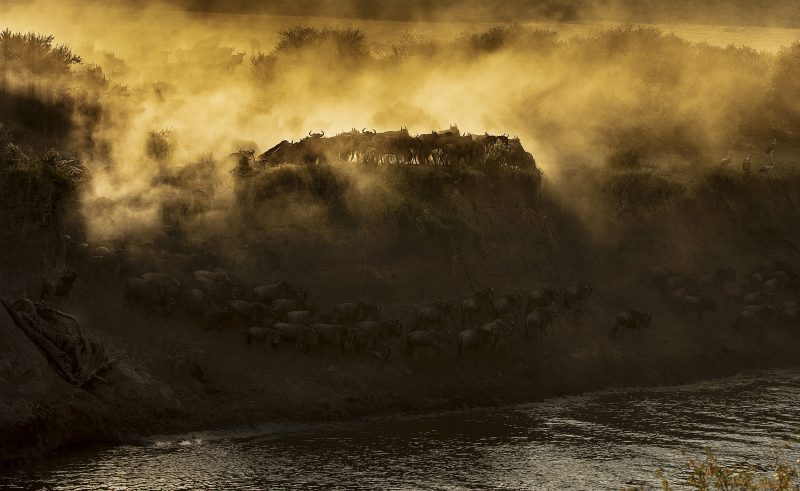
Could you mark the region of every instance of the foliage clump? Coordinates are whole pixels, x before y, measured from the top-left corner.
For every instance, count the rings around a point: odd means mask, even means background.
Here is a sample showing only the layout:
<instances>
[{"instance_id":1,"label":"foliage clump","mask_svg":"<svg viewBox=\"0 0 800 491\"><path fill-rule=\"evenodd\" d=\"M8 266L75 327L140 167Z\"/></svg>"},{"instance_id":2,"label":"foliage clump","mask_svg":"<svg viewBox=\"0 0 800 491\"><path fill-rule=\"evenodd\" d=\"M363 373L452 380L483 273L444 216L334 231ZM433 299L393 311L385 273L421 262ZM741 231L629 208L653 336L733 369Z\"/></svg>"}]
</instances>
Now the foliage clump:
<instances>
[{"instance_id":1,"label":"foliage clump","mask_svg":"<svg viewBox=\"0 0 800 491\"><path fill-rule=\"evenodd\" d=\"M684 485L698 491L800 491L800 469L797 464L791 464L779 458L770 467L767 471L761 470L752 465L743 464L727 465L720 462L716 456L709 451L704 460L690 460L687 464L689 472ZM673 488L660 470L656 475L661 479L663 491L669 491Z\"/></svg>"},{"instance_id":2,"label":"foliage clump","mask_svg":"<svg viewBox=\"0 0 800 491\"><path fill-rule=\"evenodd\" d=\"M25 73L38 76L49 75L65 75L70 73L72 66L82 62L81 57L73 53L70 48L65 45L53 45L54 36L32 33L13 33L9 28L0 32L0 71L16 73Z\"/></svg>"},{"instance_id":3,"label":"foliage clump","mask_svg":"<svg viewBox=\"0 0 800 491\"><path fill-rule=\"evenodd\" d=\"M152 159L158 162L166 162L171 158L174 152L176 144L174 133L170 128L158 130L153 130L149 132L146 142L146 154Z\"/></svg>"},{"instance_id":4,"label":"foliage clump","mask_svg":"<svg viewBox=\"0 0 800 491\"><path fill-rule=\"evenodd\" d=\"M75 195L80 185L88 177L86 168L77 160L71 159L52 149L38 155L22 148L11 139L11 134L0 125L0 205L4 213L0 214L0 223L5 224L7 230L12 230L26 223L39 223L44 226L54 220L59 220L63 207L69 198Z\"/></svg>"},{"instance_id":5,"label":"foliage clump","mask_svg":"<svg viewBox=\"0 0 800 491\"><path fill-rule=\"evenodd\" d=\"M251 73L256 80L265 81L271 80L284 68L301 65L317 64L321 67L354 68L365 65L373 60L367 44L366 34L362 30L353 28L318 28L306 26L297 26L279 32L279 40L270 54L258 53L251 58Z\"/></svg>"}]
</instances>

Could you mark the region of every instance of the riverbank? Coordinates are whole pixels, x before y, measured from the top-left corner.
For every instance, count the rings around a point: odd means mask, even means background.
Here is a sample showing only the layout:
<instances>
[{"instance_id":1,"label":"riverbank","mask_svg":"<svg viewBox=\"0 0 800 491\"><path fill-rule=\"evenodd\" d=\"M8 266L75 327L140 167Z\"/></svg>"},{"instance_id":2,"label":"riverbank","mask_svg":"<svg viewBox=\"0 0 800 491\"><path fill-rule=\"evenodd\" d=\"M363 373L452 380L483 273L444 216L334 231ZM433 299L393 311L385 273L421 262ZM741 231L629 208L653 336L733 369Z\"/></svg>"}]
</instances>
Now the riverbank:
<instances>
[{"instance_id":1,"label":"riverbank","mask_svg":"<svg viewBox=\"0 0 800 491\"><path fill-rule=\"evenodd\" d=\"M93 337L110 346L119 362L105 377L85 390L73 388L54 375L39 352L23 349L26 341L19 338L17 368L24 357L27 368L3 408L3 466L15 466L63 447L93 442L132 442L141 436L240 427L249 425L341 421L392 414L419 414L456 409L508 405L614 387L671 385L724 376L748 369L797 366L796 349L800 334L786 331L738 333L734 336L729 326L711 327L698 333L697 326L679 325L632 334L619 341L609 339L607 329L598 329L610 314L596 302L583 313L561 319L542 345L519 337L499 354L488 353L479 358L458 358L454 346L440 357L404 356L400 340L392 345L395 356L386 362L367 356L343 356L334 349L321 347L313 354L300 354L288 349L275 353L265 346L247 347L239 332L206 330L185 321L147 319L134 311L121 318L112 293L81 312L90 322ZM99 319L117 319L101 329ZM386 313L398 316L412 305ZM69 302L80 303L80 292ZM4 336L12 333L3 325Z\"/></svg>"},{"instance_id":2,"label":"riverbank","mask_svg":"<svg viewBox=\"0 0 800 491\"><path fill-rule=\"evenodd\" d=\"M160 435L136 445L88 447L67 452L1 475L0 486L22 489L38 489L55 485L73 489L114 486L136 489L198 487L217 487L305 489L309 487L332 486L366 490L388 484L392 487L454 487L466 489L521 489L533 485L542 490L585 489L662 489L657 471L674 486L685 484L689 475L686 460L702 460L707 450L713 451L722 466L751 468L750 475L765 476L774 468L776 452L782 462L792 462L798 457L795 434L798 409L795 400L800 381L797 370L755 371L696 384L603 391L508 407L452 411L414 416L379 417L341 423L283 424L223 431Z\"/></svg>"},{"instance_id":3,"label":"riverbank","mask_svg":"<svg viewBox=\"0 0 800 491\"><path fill-rule=\"evenodd\" d=\"M630 196L598 193L594 212L605 220L603 241L556 196L546 196L536 204L507 188L502 200L488 207L493 190L448 188L450 219L466 231L456 247L445 238L413 232L395 223L370 222L368 227L317 229L315 224L272 227L218 241L229 260L226 266L250 285L285 279L304 286L313 300L324 309L339 302L363 300L380 304L382 317L403 322L402 337L390 342L392 357L378 360L369 353L341 354L336 347L320 345L307 354L296 352L287 342L278 353L259 343L249 347L241 328L207 327L178 310L169 320L123 307L122 279L116 273L101 275L91 268L83 270L69 297L57 302L60 309L79 316L90 338L102 344L116 363L104 377L79 390L58 377L41 354L10 319L0 319L0 394L0 459L4 466L18 465L62 448L86 443L136 441L143 435L238 427L252 424L342 421L380 415L425 413L454 409L514 404L612 387L671 385L729 375L748 369L796 366L800 330L775 322L734 330L741 306L717 291L718 308L701 318L677 310L668 298L643 282L639 273L655 263L703 274L705 265L732 265L740 272L736 283L745 283L758 260L751 252L764 250L764 230L771 229L770 241L783 217L792 214L790 181L711 181L699 202L693 191L659 192L660 201L641 208L610 209L635 204ZM477 288L493 285L497 296L550 284L562 289L580 280L596 287L585 307L559 310L556 320L542 341L525 337L519 326L501 351L459 357L453 342L439 356L421 351L407 356L404 342L420 307L438 299L457 303ZM10 296L36 296L40 276L64 261L55 230L31 227L26 254L38 260L12 264L18 273L4 277L3 292ZM616 313L633 308L654 313L651 327L610 338ZM633 174L647 190L676 185L644 175ZM774 200L770 215L756 214L750 200ZM780 241L769 243L772 257L792 257ZM425 215L430 219L446 212L433 206ZM733 220L748 226L732 228Z\"/></svg>"}]
</instances>

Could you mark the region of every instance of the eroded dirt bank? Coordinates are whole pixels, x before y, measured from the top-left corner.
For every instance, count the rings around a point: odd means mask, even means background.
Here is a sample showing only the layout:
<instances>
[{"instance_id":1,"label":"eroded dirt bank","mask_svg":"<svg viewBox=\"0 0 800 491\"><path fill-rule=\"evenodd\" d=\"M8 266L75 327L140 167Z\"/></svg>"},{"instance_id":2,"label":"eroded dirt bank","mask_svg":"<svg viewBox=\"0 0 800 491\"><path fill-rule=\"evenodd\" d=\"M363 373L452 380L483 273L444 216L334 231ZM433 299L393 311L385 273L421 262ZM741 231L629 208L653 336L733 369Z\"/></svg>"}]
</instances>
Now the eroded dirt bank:
<instances>
[{"instance_id":1,"label":"eroded dirt bank","mask_svg":"<svg viewBox=\"0 0 800 491\"><path fill-rule=\"evenodd\" d=\"M692 178L692 186L676 177L634 170L574 177L576 186L592 181L595 191L567 200L545 188L541 197L524 185L505 182L471 187L461 183L440 183L433 195L448 198L413 201L400 219L354 212L342 217L281 222L294 205L272 201L268 222L240 215L216 240L226 268L251 286L285 279L303 286L321 309L345 300L380 303L382 317L402 320L405 335L390 342L392 357L383 361L367 353L342 355L334 346L318 346L309 353L299 353L286 343L278 353L263 345L247 346L242 329L207 325L184 315L179 308L170 319L123 307L121 277L77 264L80 276L68 298L57 302L59 307L80 317L90 336L105 345L116 363L105 375L82 389L67 384L52 369L45 358L6 315L0 316L0 392L0 459L8 466L80 442L135 440L136 435L238 426L262 422L346 419L390 413L409 413L484 405L501 405L613 386L669 384L734 373L738 370L795 365L798 328L776 319L742 329L732 329L743 305L729 299L730 288L750 282L750 274L772 259L787 267L796 258L797 188L794 175L757 179L721 173ZM596 291L584 308L559 310L556 321L542 341L524 337L520 327L501 351L459 357L453 342L438 356L431 352L406 353L405 340L419 307L439 299L456 303L477 289L492 286L498 295L549 285L562 289L578 281L593 285ZM62 219L29 224L30 234L5 238L6 253L2 289L6 296L36 296L40 279L64 263ZM701 275L721 266L737 270L736 284L714 293L718 308L701 319L675 308L664 294L642 280L641 272L652 266ZM617 311L639 309L654 312L653 325L641 332L627 332L617 340L609 336ZM349 210L367 210L374 202L349 203ZM25 250L25 260L15 260L14 250ZM784 297L797 296L788 286Z\"/></svg>"}]
</instances>

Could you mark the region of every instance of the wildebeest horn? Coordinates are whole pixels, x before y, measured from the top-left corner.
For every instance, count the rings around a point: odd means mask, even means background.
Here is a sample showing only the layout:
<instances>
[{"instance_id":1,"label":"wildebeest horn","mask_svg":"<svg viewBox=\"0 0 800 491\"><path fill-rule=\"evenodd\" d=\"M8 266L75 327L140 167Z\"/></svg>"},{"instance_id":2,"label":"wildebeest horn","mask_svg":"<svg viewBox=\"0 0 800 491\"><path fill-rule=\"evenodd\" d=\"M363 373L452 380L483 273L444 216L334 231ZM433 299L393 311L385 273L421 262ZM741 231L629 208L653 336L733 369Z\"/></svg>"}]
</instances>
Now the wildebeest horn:
<instances>
[{"instance_id":1,"label":"wildebeest horn","mask_svg":"<svg viewBox=\"0 0 800 491\"><path fill-rule=\"evenodd\" d=\"M321 130L321 136L324 137L325 133L324 134L324 130Z\"/></svg>"},{"instance_id":2,"label":"wildebeest horn","mask_svg":"<svg viewBox=\"0 0 800 491\"><path fill-rule=\"evenodd\" d=\"M312 136L312 131L311 129L308 133L308 136Z\"/></svg>"}]
</instances>

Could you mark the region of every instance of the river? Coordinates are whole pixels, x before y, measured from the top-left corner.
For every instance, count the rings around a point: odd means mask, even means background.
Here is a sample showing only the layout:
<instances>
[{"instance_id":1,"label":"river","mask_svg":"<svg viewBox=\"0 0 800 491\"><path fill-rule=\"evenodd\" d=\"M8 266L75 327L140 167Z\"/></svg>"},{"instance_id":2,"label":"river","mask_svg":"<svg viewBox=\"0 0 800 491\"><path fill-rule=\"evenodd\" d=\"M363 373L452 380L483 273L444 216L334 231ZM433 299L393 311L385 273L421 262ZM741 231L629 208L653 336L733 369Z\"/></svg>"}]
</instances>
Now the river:
<instances>
[{"instance_id":1,"label":"river","mask_svg":"<svg viewBox=\"0 0 800 491\"><path fill-rule=\"evenodd\" d=\"M66 452L0 477L0 488L76 490L81 489L589 489L659 488L655 472L661 467L674 484L686 478L686 459L702 457L707 447L727 463L745 462L760 466L769 465L777 456L793 462L800 457L797 431L800 426L800 370L749 373L730 378L680 386L600 392L511 407L475 410L418 417L380 419L350 423L269 428L152 438L147 445L92 448Z\"/></svg>"}]
</instances>

